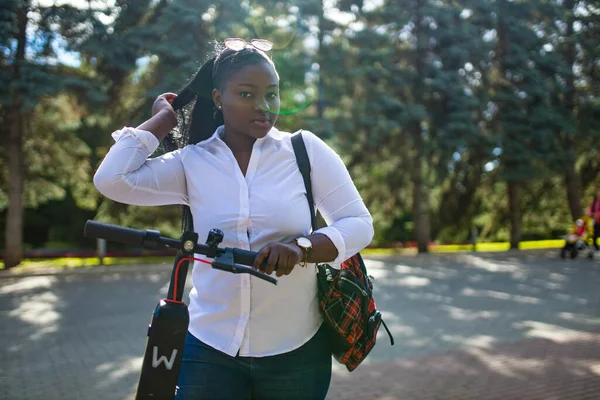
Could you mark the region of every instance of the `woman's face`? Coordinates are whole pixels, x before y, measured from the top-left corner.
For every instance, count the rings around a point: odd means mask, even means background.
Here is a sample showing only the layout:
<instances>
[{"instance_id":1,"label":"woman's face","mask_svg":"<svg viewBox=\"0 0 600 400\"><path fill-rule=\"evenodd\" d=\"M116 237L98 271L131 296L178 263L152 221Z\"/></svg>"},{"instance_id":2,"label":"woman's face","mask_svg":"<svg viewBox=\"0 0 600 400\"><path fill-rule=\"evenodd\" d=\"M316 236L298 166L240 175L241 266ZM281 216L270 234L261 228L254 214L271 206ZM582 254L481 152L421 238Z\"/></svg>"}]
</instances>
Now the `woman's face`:
<instances>
[{"instance_id":1,"label":"woman's face","mask_svg":"<svg viewBox=\"0 0 600 400\"><path fill-rule=\"evenodd\" d=\"M229 134L240 134L257 138L263 138L276 123L280 107L278 76L270 63L266 62L244 67L231 76L225 83L224 88L213 92L213 98L217 106L221 105L226 129Z\"/></svg>"}]
</instances>

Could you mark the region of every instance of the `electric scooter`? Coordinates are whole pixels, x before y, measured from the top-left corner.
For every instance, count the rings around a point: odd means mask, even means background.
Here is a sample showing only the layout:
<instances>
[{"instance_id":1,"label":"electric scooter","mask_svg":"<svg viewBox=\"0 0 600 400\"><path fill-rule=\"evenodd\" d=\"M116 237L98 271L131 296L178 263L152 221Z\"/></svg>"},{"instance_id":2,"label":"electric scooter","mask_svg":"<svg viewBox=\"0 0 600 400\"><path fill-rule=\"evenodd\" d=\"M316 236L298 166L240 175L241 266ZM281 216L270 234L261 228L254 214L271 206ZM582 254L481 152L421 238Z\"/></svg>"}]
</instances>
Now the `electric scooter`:
<instances>
[{"instance_id":1,"label":"electric scooter","mask_svg":"<svg viewBox=\"0 0 600 400\"><path fill-rule=\"evenodd\" d=\"M214 228L210 231L205 245L197 244L199 235L191 230L186 229L179 240L161 236L158 230L140 230L88 220L84 230L84 236L90 238L98 238L153 250L164 248L177 249L167 297L159 301L154 311L148 331L144 357L135 398L137 400L170 400L174 398L189 321L188 307L182 300L189 262L195 260L209 264L214 268L235 274L246 273L277 285L277 279L249 267L253 263L258 253L236 248L218 248L224 237L223 231ZM201 254L213 259L211 261L194 258L194 254Z\"/></svg>"}]
</instances>

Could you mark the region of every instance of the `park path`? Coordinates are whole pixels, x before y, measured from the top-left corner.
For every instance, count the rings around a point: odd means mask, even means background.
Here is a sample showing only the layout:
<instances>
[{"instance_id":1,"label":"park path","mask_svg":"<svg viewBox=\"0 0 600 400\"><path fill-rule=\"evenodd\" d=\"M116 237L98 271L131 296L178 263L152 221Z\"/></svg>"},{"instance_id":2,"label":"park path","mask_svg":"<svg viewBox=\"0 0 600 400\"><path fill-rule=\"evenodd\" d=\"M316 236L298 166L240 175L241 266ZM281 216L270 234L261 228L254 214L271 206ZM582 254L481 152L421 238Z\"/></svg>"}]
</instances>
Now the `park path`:
<instances>
[{"instance_id":1,"label":"park path","mask_svg":"<svg viewBox=\"0 0 600 400\"><path fill-rule=\"evenodd\" d=\"M370 272L375 277L377 302L397 342L392 348L382 331L377 345L365 363L351 374L336 364L328 400L353 399L455 399L459 400L508 399L600 399L600 261L580 260L558 260L554 251L529 253L459 254L371 258L366 261ZM113 267L57 274L13 277L3 273L0 278L0 399L15 400L44 399L75 399L108 400L131 399L135 389L145 343L146 328L157 299L166 294L170 266Z\"/></svg>"}]
</instances>

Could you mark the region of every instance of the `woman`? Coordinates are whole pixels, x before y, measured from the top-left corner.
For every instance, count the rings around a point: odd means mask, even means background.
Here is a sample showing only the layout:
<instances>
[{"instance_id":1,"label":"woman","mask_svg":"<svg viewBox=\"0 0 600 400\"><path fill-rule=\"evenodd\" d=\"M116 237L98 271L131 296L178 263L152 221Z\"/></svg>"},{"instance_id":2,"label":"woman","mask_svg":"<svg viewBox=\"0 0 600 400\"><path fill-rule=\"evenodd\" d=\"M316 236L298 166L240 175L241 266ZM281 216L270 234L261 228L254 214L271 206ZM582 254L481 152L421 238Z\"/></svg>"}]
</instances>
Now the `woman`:
<instances>
[{"instance_id":1,"label":"woman","mask_svg":"<svg viewBox=\"0 0 600 400\"><path fill-rule=\"evenodd\" d=\"M593 219L594 223L593 241L596 252L600 249L597 240L600 235L600 187L598 187L595 194L594 198L588 209L587 215Z\"/></svg>"},{"instance_id":2,"label":"woman","mask_svg":"<svg viewBox=\"0 0 600 400\"><path fill-rule=\"evenodd\" d=\"M273 63L266 53L272 45L267 41L255 40L248 44L239 39L227 39L224 47L204 64L190 83L180 94L166 93L157 98L152 108L152 117L137 128L127 127L112 134L115 141L95 175L94 182L99 191L115 201L137 205L183 204L190 207L194 227L203 244L211 227L224 231L222 246L259 251L254 267L281 278L277 286L246 275L228 274L196 262L192 274L193 287L190 293L190 322L175 399L325 399L331 376L331 355L319 310L314 263L327 261L336 266L368 245L373 235L372 219L339 156L314 134L304 131L303 135L312 167L313 200L329 226L311 233L311 220L302 177L298 169L289 134L274 128L280 107L279 76ZM175 110L195 100L189 129L183 133L187 146L152 159L148 158L177 124Z\"/></svg>"}]
</instances>

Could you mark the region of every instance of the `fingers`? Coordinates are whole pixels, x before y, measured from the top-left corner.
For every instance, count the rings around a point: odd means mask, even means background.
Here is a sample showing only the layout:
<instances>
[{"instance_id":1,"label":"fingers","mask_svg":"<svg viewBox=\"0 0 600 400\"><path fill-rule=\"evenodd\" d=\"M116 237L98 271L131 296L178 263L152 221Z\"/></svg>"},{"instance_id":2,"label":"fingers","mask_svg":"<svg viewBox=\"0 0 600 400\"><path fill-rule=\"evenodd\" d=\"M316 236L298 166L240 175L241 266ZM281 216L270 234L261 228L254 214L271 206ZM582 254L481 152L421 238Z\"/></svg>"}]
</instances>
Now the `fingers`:
<instances>
[{"instance_id":1,"label":"fingers","mask_svg":"<svg viewBox=\"0 0 600 400\"><path fill-rule=\"evenodd\" d=\"M279 259L279 253L275 251L271 250L266 264L265 270L264 272L269 275L271 275L277 266Z\"/></svg>"},{"instance_id":2,"label":"fingers","mask_svg":"<svg viewBox=\"0 0 600 400\"><path fill-rule=\"evenodd\" d=\"M280 277L284 275L289 275L293 267L289 267L289 259L290 259L289 255L280 255L278 263L276 277Z\"/></svg>"},{"instance_id":3,"label":"fingers","mask_svg":"<svg viewBox=\"0 0 600 400\"><path fill-rule=\"evenodd\" d=\"M268 245L264 247L258 252L258 253L255 259L254 263L252 267L256 270L259 270L264 272L263 264L269 255L271 250L270 246Z\"/></svg>"},{"instance_id":4,"label":"fingers","mask_svg":"<svg viewBox=\"0 0 600 400\"><path fill-rule=\"evenodd\" d=\"M170 93L164 93L160 95L156 98L155 103L160 103L164 101L165 101L170 104L177 98L177 94L168 92Z\"/></svg>"},{"instance_id":5,"label":"fingers","mask_svg":"<svg viewBox=\"0 0 600 400\"><path fill-rule=\"evenodd\" d=\"M168 100L169 99L173 99L177 97L177 94L171 92L167 92L157 96L160 98L164 98Z\"/></svg>"},{"instance_id":6,"label":"fingers","mask_svg":"<svg viewBox=\"0 0 600 400\"><path fill-rule=\"evenodd\" d=\"M168 102L170 104L177 98L177 94L171 93L166 93L162 95Z\"/></svg>"},{"instance_id":7,"label":"fingers","mask_svg":"<svg viewBox=\"0 0 600 400\"><path fill-rule=\"evenodd\" d=\"M293 249L283 244L276 243L274 244L270 244L262 248L258 253L253 265L253 268L270 275L275 271L277 277L290 274L297 263L297 254L295 254Z\"/></svg>"},{"instance_id":8,"label":"fingers","mask_svg":"<svg viewBox=\"0 0 600 400\"><path fill-rule=\"evenodd\" d=\"M158 96L154 102L152 108L152 116L154 116L163 110L169 110L172 114L174 111L171 104L177 97L177 95L173 93L165 93ZM173 117L175 117L175 115L173 113ZM175 120L176 123L176 117Z\"/></svg>"},{"instance_id":9,"label":"fingers","mask_svg":"<svg viewBox=\"0 0 600 400\"><path fill-rule=\"evenodd\" d=\"M297 259L297 255L292 252L287 251L279 254L279 259L277 265L277 276L290 275L294 268L298 263Z\"/></svg>"}]
</instances>

